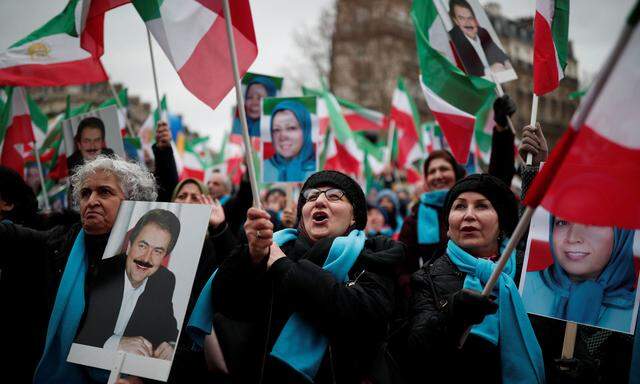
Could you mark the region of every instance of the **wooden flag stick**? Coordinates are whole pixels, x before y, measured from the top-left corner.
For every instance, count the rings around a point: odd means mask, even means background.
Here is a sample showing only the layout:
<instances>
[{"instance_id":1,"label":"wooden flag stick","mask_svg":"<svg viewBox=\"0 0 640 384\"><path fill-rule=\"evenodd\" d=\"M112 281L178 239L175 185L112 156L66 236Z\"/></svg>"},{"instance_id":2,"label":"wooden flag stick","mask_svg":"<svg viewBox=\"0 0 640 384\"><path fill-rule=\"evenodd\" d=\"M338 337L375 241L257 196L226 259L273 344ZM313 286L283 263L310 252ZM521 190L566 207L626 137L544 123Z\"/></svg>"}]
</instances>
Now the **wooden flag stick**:
<instances>
[{"instance_id":1,"label":"wooden flag stick","mask_svg":"<svg viewBox=\"0 0 640 384\"><path fill-rule=\"evenodd\" d=\"M161 106L159 94L158 84L156 70L155 62L152 45L151 35L149 30L147 27L147 37L150 55L151 61L152 71L154 83L154 87L156 100L156 104L159 112L160 110L161 112ZM155 131L155 126L154 129Z\"/></svg>"},{"instance_id":2,"label":"wooden flag stick","mask_svg":"<svg viewBox=\"0 0 640 384\"><path fill-rule=\"evenodd\" d=\"M124 107L109 77L108 83L111 91L116 101L116 104L118 108L118 113L120 113L120 110L124 109ZM135 133L133 129L130 121L126 113L126 111L124 116L128 132L131 137L135 137Z\"/></svg>"},{"instance_id":3,"label":"wooden flag stick","mask_svg":"<svg viewBox=\"0 0 640 384\"><path fill-rule=\"evenodd\" d=\"M577 324L573 322L566 322L566 325L561 358L564 360L569 360L573 358L575 346L577 331Z\"/></svg>"},{"instance_id":4,"label":"wooden flag stick","mask_svg":"<svg viewBox=\"0 0 640 384\"><path fill-rule=\"evenodd\" d=\"M534 128L537 120L538 100L539 102L539 100L538 96L534 92L532 100L532 108L531 112L530 125ZM533 160L533 156L531 153L527 153L526 160L526 165L532 165Z\"/></svg>"},{"instance_id":5,"label":"wooden flag stick","mask_svg":"<svg viewBox=\"0 0 640 384\"><path fill-rule=\"evenodd\" d=\"M41 185L41 191L43 195L44 204L46 212L51 210L48 194L45 183L43 169L41 163L39 152L36 141L33 141L33 150L35 159L37 164L39 177Z\"/></svg>"},{"instance_id":6,"label":"wooden flag stick","mask_svg":"<svg viewBox=\"0 0 640 384\"><path fill-rule=\"evenodd\" d=\"M252 192L253 198L253 207L260 207L259 187L254 166L254 162L251 141L248 127L240 78L234 36L233 37L231 14L228 0L223 0L223 5L224 15L231 59L238 107L239 117L242 127L242 133L245 150L245 154Z\"/></svg>"},{"instance_id":7,"label":"wooden flag stick","mask_svg":"<svg viewBox=\"0 0 640 384\"><path fill-rule=\"evenodd\" d=\"M529 207L527 206L506 246L499 259L489 279L483 289L482 294L484 296L489 296L493 290L493 289L506 265L512 252L524 234L529 224L533 214L536 208ZM459 348L462 348L471 329L469 326L459 341Z\"/></svg>"}]
</instances>

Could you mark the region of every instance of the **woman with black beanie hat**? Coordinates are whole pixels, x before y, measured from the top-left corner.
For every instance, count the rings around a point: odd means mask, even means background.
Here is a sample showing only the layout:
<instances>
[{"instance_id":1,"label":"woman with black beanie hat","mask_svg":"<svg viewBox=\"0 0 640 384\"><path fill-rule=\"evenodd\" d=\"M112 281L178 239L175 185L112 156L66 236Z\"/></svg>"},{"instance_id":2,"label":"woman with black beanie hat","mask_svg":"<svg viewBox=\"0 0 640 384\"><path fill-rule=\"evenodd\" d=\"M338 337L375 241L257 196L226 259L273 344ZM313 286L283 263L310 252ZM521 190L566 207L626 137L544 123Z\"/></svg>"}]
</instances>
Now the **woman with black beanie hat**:
<instances>
[{"instance_id":1,"label":"woman with black beanie hat","mask_svg":"<svg viewBox=\"0 0 640 384\"><path fill-rule=\"evenodd\" d=\"M496 261L518 221L518 206L515 196L501 180L488 174L474 174L459 181L450 189L443 203L444 224L447 229L448 242L444 254L424 266L411 277L413 294L407 352L411 374L418 382L425 373L420 362L428 362L434 366L429 379L435 382L447 381L452 382L539 383L544 382L544 368L541 351L513 280L516 273L515 258L513 254L494 289L492 298L482 296L480 292L490 276ZM463 347L459 349L459 341L465 330L473 325L472 330Z\"/></svg>"},{"instance_id":2,"label":"woman with black beanie hat","mask_svg":"<svg viewBox=\"0 0 640 384\"><path fill-rule=\"evenodd\" d=\"M360 186L350 177L335 171L321 171L310 176L302 187L298 203L296 228L273 233L268 212L254 207L248 211L244 228L249 243L239 248L225 261L212 278L211 289L211 304L214 310L213 327L220 347L217 361L222 361L233 382L261 383L359 383L367 381L378 382L373 374L374 360L386 335L388 324L394 305L394 269L404 255L404 249L399 243L382 236L367 239L363 231L367 221L366 199Z\"/></svg>"}]
</instances>

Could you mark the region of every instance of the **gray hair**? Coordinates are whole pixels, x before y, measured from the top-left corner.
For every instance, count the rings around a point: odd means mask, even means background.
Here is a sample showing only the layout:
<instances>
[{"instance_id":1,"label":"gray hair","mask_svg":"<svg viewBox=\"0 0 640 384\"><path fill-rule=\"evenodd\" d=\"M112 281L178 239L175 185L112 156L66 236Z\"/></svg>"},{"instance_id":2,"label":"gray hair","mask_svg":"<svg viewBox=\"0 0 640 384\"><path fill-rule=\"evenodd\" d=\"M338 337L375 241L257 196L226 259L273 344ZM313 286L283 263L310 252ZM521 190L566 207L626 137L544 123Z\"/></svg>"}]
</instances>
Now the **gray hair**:
<instances>
[{"instance_id":1,"label":"gray hair","mask_svg":"<svg viewBox=\"0 0 640 384\"><path fill-rule=\"evenodd\" d=\"M80 192L86 180L94 175L98 172L103 172L114 175L117 178L126 200L141 201L155 201L157 197L157 189L154 176L147 170L137 163L129 162L117 156L111 157L100 155L95 159L77 168L75 173L71 178L71 183L73 190L73 201L75 206L78 206L80 201Z\"/></svg>"}]
</instances>

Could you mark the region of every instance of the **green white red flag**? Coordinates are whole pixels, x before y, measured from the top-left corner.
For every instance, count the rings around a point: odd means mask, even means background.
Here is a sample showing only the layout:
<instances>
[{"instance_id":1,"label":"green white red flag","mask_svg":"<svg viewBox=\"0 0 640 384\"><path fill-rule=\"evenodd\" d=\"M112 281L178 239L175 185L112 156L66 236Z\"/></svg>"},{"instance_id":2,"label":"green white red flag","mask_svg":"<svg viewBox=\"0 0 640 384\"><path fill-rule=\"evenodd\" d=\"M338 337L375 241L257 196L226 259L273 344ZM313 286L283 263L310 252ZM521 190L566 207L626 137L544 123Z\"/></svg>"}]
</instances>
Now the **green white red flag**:
<instances>
[{"instance_id":1,"label":"green white red flag","mask_svg":"<svg viewBox=\"0 0 640 384\"><path fill-rule=\"evenodd\" d=\"M389 118L395 125L397 143L391 147L398 150L396 160L398 168L407 168L415 161L424 157L424 151L418 129L420 125L418 111L412 96L408 92L404 83L404 79L399 78L392 97L392 104Z\"/></svg>"},{"instance_id":2,"label":"green white red flag","mask_svg":"<svg viewBox=\"0 0 640 384\"><path fill-rule=\"evenodd\" d=\"M63 11L37 30L12 45L6 50L0 53L0 85L48 86L58 86L102 82L108 79L99 58L103 53L103 12L111 7L120 5L126 1L104 0L70 0Z\"/></svg>"},{"instance_id":3,"label":"green white red flag","mask_svg":"<svg viewBox=\"0 0 640 384\"><path fill-rule=\"evenodd\" d=\"M208 169L212 168L213 164L212 158L207 145L209 141L209 137L189 139L185 144L182 160L183 168L180 178L195 178L204 182L206 173Z\"/></svg>"},{"instance_id":4,"label":"green white red flag","mask_svg":"<svg viewBox=\"0 0 640 384\"><path fill-rule=\"evenodd\" d=\"M177 72L183 83L191 93L211 108L215 108L234 86L234 82L222 1L182 0L131 0L133 5ZM257 56L258 51L249 2L249 0L235 0L229 2L232 22L232 30L236 46L240 77L246 72Z\"/></svg>"},{"instance_id":5,"label":"green white red flag","mask_svg":"<svg viewBox=\"0 0 640 384\"><path fill-rule=\"evenodd\" d=\"M640 188L640 132L638 125L640 114L638 103L640 84L640 31L638 20L640 16L640 2L637 2L616 46L576 112L569 127L552 152L549 160L530 188L524 202L530 206L542 205L553 214L569 221L598 226L613 226L632 229L640 229L640 200L637 195Z\"/></svg>"},{"instance_id":6,"label":"green white red flag","mask_svg":"<svg viewBox=\"0 0 640 384\"><path fill-rule=\"evenodd\" d=\"M7 89L7 100L0 114L0 164L13 169L24 177L24 159L28 154L27 150L32 148L32 144L35 140L25 90L21 87L16 87Z\"/></svg>"},{"instance_id":7,"label":"green white red flag","mask_svg":"<svg viewBox=\"0 0 640 384\"><path fill-rule=\"evenodd\" d=\"M539 96L543 95L556 89L564 75L564 71L567 64L568 50L569 4L569 0L537 0L534 21L534 61L533 65L534 93Z\"/></svg>"},{"instance_id":8,"label":"green white red flag","mask_svg":"<svg viewBox=\"0 0 640 384\"><path fill-rule=\"evenodd\" d=\"M420 81L427 103L442 130L454 156L458 162L463 164L467 162L471 141L476 123L476 114L491 105L495 96L493 92L495 85L491 82L479 77L468 76L458 68L448 57L450 46L443 36L448 36L432 0L414 0L411 13L416 31L417 50L421 73Z\"/></svg>"},{"instance_id":9,"label":"green white red flag","mask_svg":"<svg viewBox=\"0 0 640 384\"><path fill-rule=\"evenodd\" d=\"M336 97L342 109L342 113L349 126L352 131L377 131L384 130L386 126L385 117L382 113L362 106L348 100Z\"/></svg>"}]
</instances>

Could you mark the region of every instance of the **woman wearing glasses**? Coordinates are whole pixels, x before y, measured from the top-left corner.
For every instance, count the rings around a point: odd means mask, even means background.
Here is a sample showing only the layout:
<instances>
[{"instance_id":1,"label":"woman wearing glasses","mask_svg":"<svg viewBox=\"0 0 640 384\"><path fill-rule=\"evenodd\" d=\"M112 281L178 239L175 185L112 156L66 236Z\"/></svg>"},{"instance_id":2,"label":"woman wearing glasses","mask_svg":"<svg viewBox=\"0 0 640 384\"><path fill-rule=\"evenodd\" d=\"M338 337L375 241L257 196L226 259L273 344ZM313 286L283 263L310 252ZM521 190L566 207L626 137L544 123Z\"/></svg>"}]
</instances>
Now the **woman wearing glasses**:
<instances>
[{"instance_id":1,"label":"woman wearing glasses","mask_svg":"<svg viewBox=\"0 0 640 384\"><path fill-rule=\"evenodd\" d=\"M336 171L322 171L312 175L303 186L298 203L297 227L273 233L267 212L258 208L250 208L245 226L248 244L239 248L222 265L216 273L211 284L211 302L213 309L213 326L219 346L216 360L230 375L233 382L270 383L361 383L373 379L374 360L386 335L387 325L394 306L394 269L404 255L403 245L381 236L366 239L364 233L367 217L365 196L359 185L348 176Z\"/></svg>"}]
</instances>

